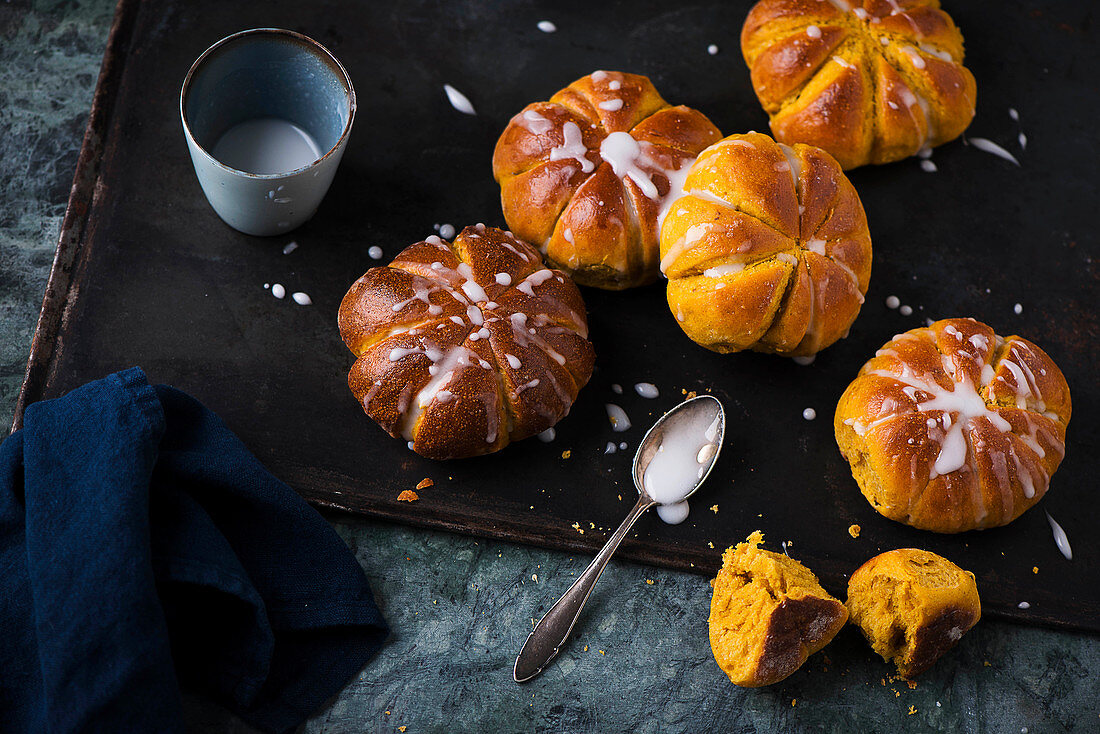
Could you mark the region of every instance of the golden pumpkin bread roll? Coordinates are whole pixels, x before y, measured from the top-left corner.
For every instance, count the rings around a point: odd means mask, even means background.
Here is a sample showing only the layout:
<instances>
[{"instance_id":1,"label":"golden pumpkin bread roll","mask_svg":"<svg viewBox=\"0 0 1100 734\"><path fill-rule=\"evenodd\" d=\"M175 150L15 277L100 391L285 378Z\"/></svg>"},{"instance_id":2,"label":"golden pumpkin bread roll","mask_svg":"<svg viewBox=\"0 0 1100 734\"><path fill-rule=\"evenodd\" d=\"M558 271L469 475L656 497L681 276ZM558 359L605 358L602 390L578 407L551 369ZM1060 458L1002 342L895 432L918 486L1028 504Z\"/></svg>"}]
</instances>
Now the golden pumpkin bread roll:
<instances>
[{"instance_id":1,"label":"golden pumpkin bread roll","mask_svg":"<svg viewBox=\"0 0 1100 734\"><path fill-rule=\"evenodd\" d=\"M574 82L545 102L535 102L513 117L495 146L492 172L500 185L504 218L517 236L538 246L551 264L569 273L579 284L615 290L652 283L658 276L658 218L660 209L673 186L669 181L702 150L722 136L716 127L700 112L684 106L669 106L645 76L599 70Z\"/></svg>"},{"instance_id":2,"label":"golden pumpkin bread roll","mask_svg":"<svg viewBox=\"0 0 1100 734\"><path fill-rule=\"evenodd\" d=\"M1000 337L988 326L971 318L943 320L896 336L868 361L840 398L834 418L836 440L866 498L881 515L913 527L947 534L1008 524L1041 499L1065 453L1065 432L1071 416L1070 390L1060 370L1043 350L1019 336Z\"/></svg>"},{"instance_id":3,"label":"golden pumpkin bread roll","mask_svg":"<svg viewBox=\"0 0 1100 734\"><path fill-rule=\"evenodd\" d=\"M743 542L723 553L723 565L714 581L709 624L710 642L716 661L732 682L740 686L757 687L775 683L794 673L809 656L827 645L846 622L848 615L846 607L822 588L815 575L800 563L783 555L759 549L764 535L756 530Z\"/></svg>"},{"instance_id":4,"label":"golden pumpkin bread roll","mask_svg":"<svg viewBox=\"0 0 1100 734\"><path fill-rule=\"evenodd\" d=\"M820 149L805 145L786 146L758 133L730 136L702 152L683 180L683 195L670 204L661 229L661 269L668 278L667 301L682 330L695 342L718 353L748 349L793 356L810 356L844 336L860 311L869 283L872 253L867 221L859 196L834 159Z\"/></svg>"},{"instance_id":5,"label":"golden pumpkin bread roll","mask_svg":"<svg viewBox=\"0 0 1100 734\"><path fill-rule=\"evenodd\" d=\"M341 303L339 314L340 335L357 358L349 374L349 386L366 413L394 437L402 437L415 452L432 459L461 458L489 453L549 428L566 415L594 369L594 351L587 337L586 311L578 289L565 274L545 268L536 250L507 232L479 225L463 229L451 244L434 235L403 250L387 267L374 267L353 284Z\"/></svg>"},{"instance_id":6,"label":"golden pumpkin bread roll","mask_svg":"<svg viewBox=\"0 0 1100 734\"><path fill-rule=\"evenodd\" d=\"M858 625L875 651L888 661L893 660L901 677L910 679L925 671L980 620L981 607L974 576L941 556L920 549L898 549L873 557L857 570L849 581L847 607L853 623Z\"/></svg>"},{"instance_id":7,"label":"golden pumpkin bread roll","mask_svg":"<svg viewBox=\"0 0 1100 734\"><path fill-rule=\"evenodd\" d=\"M962 34L936 0L760 0L750 12L742 29L741 46L758 99L771 119L771 130L777 139L787 143L803 142L826 149L846 170L870 163L880 164L895 161L957 138L968 126L975 115L976 87L973 75L962 64L964 53Z\"/></svg>"}]
</instances>

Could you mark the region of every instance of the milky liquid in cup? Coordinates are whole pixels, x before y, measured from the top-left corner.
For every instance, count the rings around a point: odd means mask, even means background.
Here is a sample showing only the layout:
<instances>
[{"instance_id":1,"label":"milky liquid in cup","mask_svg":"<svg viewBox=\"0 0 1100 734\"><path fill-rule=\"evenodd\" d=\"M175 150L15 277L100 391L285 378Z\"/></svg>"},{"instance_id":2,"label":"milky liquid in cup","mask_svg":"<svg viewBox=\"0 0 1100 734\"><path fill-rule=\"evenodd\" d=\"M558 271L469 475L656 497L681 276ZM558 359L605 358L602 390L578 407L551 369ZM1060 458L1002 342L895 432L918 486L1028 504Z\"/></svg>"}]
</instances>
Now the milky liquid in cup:
<instances>
[{"instance_id":1,"label":"milky liquid in cup","mask_svg":"<svg viewBox=\"0 0 1100 734\"><path fill-rule=\"evenodd\" d=\"M309 165L322 157L322 151L312 136L300 127L286 120L275 118L257 118L240 123L228 129L218 140L212 152L213 157L222 163L237 170L259 175L268 175L289 172Z\"/></svg>"}]
</instances>

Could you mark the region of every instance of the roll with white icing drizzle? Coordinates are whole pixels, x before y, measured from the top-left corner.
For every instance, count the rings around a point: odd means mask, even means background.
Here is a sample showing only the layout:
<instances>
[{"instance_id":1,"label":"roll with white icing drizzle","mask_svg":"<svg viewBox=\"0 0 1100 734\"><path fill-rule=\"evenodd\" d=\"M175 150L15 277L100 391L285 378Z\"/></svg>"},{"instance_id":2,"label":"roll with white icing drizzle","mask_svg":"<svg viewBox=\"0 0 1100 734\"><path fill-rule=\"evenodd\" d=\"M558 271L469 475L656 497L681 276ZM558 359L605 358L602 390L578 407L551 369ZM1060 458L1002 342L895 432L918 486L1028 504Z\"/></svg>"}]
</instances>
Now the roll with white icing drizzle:
<instances>
[{"instance_id":1,"label":"roll with white icing drizzle","mask_svg":"<svg viewBox=\"0 0 1100 734\"><path fill-rule=\"evenodd\" d=\"M948 319L898 335L867 362L840 399L834 421L837 442L865 496L876 510L888 518L922 529L950 533L1001 526L1010 522L1042 499L1065 452L1065 434L1071 413L1070 391L1063 375L1048 355L1032 343L1018 336L998 337L989 326L971 319Z\"/></svg>"},{"instance_id":2,"label":"roll with white icing drizzle","mask_svg":"<svg viewBox=\"0 0 1100 734\"><path fill-rule=\"evenodd\" d=\"M450 243L434 235L403 250L388 266L372 268L353 285L341 303L338 324L344 341L357 358L349 376L349 386L366 413L394 437L402 437L417 454L436 459L460 458L494 452L514 441L545 432L566 415L593 370L594 352L588 340L584 306L579 291L566 274L545 268L536 250L507 232L479 225L466 228Z\"/></svg>"},{"instance_id":3,"label":"roll with white icing drizzle","mask_svg":"<svg viewBox=\"0 0 1100 734\"><path fill-rule=\"evenodd\" d=\"M729 352L751 349L794 357L812 355L845 336L858 314L868 287L871 269L871 237L859 196L834 159L820 149L805 145L785 146L760 133L730 136L703 151L684 177L679 195L671 197L661 228L661 269L669 280L666 299L681 328L693 340L712 351Z\"/></svg>"},{"instance_id":4,"label":"roll with white icing drizzle","mask_svg":"<svg viewBox=\"0 0 1100 734\"><path fill-rule=\"evenodd\" d=\"M963 35L935 0L866 0L859 2L808 0L760 0L749 13L742 34L742 51L749 67L754 89L771 122L771 129L777 139L787 143L808 143L825 149L846 168L896 161L959 137L975 117L976 85L974 77L964 65Z\"/></svg>"},{"instance_id":5,"label":"roll with white icing drizzle","mask_svg":"<svg viewBox=\"0 0 1100 734\"><path fill-rule=\"evenodd\" d=\"M570 273L578 283L609 289L622 289L651 283L658 277L658 244L660 212L694 157L722 135L704 115L688 107L668 105L645 76L600 70L577 80L545 102L535 102L513 117L497 143L493 160L494 175L501 187L503 212L510 228L521 238L538 245L551 264Z\"/></svg>"}]
</instances>

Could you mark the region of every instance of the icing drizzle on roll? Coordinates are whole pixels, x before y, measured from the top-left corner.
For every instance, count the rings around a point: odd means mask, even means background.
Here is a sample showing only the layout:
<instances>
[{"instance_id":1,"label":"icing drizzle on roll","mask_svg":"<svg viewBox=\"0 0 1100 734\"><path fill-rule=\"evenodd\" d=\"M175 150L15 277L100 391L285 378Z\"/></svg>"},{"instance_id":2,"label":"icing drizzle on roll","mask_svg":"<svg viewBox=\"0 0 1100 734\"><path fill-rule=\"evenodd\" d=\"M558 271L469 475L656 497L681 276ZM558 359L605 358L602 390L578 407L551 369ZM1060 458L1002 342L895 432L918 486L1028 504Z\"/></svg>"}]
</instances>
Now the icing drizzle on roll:
<instances>
[{"instance_id":1,"label":"icing drizzle on roll","mask_svg":"<svg viewBox=\"0 0 1100 734\"><path fill-rule=\"evenodd\" d=\"M340 308L341 335L358 358L349 380L365 411L381 423L387 431L408 441L414 450L432 458L451 458L495 451L510 441L545 431L566 414L591 372L592 353L578 290L562 274L543 267L535 250L508 233L479 225L462 230L453 245L434 235L405 249L387 268L373 268L352 287ZM480 423L484 428L481 448L471 439ZM424 429L430 412L440 411L428 433Z\"/></svg>"},{"instance_id":2,"label":"icing drizzle on roll","mask_svg":"<svg viewBox=\"0 0 1100 734\"><path fill-rule=\"evenodd\" d=\"M975 527L986 527L987 513L997 513L988 522L994 526L1011 520L1047 492L1051 474L1065 453L1064 434L1069 418L1069 395L1063 378L1049 357L1033 344L1019 337L999 338L988 327L971 319L949 319L899 335L877 352L845 394L838 409L838 419L868 445L893 447L899 467L908 462L912 481L946 482L954 502L967 501L973 506ZM860 389L863 380L878 380Z\"/></svg>"}]
</instances>

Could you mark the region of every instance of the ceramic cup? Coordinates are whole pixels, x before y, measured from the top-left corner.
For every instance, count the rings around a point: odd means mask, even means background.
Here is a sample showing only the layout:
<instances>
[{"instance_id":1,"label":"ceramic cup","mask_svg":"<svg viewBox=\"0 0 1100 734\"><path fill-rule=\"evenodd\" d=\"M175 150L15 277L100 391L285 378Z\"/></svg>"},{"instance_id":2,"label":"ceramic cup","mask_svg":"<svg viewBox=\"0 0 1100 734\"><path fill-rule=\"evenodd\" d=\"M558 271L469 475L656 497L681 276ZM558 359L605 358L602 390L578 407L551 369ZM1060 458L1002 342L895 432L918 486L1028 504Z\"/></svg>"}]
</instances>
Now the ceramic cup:
<instances>
[{"instance_id":1,"label":"ceramic cup","mask_svg":"<svg viewBox=\"0 0 1100 734\"><path fill-rule=\"evenodd\" d=\"M309 37L285 29L257 28L233 34L212 45L194 62L183 83L180 98L180 113L189 150L200 185L213 209L228 225L246 234L267 236L285 233L303 224L314 214L330 185L346 145L354 119L356 104L354 89L346 70L328 50ZM301 136L307 151L316 151L317 159L308 164L309 152L294 159L303 164L289 171L257 173L238 169L214 156L241 164L227 152L270 139L250 133L273 123ZM226 140L238 141L235 148Z\"/></svg>"}]
</instances>

